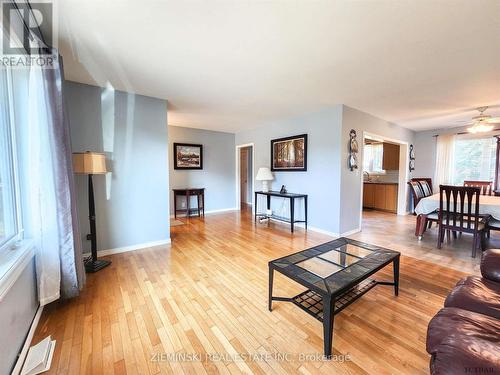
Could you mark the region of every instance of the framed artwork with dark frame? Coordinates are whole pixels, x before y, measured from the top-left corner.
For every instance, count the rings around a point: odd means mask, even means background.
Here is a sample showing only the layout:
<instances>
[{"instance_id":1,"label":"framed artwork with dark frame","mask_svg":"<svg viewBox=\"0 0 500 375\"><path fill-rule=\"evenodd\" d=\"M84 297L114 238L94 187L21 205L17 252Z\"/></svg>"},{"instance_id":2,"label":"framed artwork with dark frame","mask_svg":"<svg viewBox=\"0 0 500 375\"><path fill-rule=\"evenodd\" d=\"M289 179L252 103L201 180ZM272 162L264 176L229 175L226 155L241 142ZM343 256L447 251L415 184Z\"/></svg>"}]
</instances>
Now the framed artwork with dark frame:
<instances>
[{"instance_id":1,"label":"framed artwork with dark frame","mask_svg":"<svg viewBox=\"0 0 500 375\"><path fill-rule=\"evenodd\" d=\"M307 171L307 133L299 135L271 140L271 170L276 172L285 171Z\"/></svg>"},{"instance_id":2,"label":"framed artwork with dark frame","mask_svg":"<svg viewBox=\"0 0 500 375\"><path fill-rule=\"evenodd\" d=\"M173 143L174 153L174 169L179 170L199 170L203 169L203 147L201 144Z\"/></svg>"}]
</instances>

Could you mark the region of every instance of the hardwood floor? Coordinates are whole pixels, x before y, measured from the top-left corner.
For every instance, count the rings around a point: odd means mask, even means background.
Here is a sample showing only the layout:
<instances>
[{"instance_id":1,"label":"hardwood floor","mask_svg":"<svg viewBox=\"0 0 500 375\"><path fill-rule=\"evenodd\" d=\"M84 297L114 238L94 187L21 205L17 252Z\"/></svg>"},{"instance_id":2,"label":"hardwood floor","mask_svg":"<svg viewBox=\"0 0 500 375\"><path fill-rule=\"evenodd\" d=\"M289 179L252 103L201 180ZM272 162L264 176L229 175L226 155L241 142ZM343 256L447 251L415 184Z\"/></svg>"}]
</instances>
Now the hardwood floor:
<instances>
[{"instance_id":1,"label":"hardwood floor","mask_svg":"<svg viewBox=\"0 0 500 375\"><path fill-rule=\"evenodd\" d=\"M441 308L447 292L464 274L456 270L418 259L434 254L425 242L420 243L399 231L406 231L410 218L367 216L364 232L352 237L390 245L388 247L402 251L400 289L399 297L394 297L392 287L378 286L347 308L335 318L333 346L337 361L315 360L314 356L323 354L322 324L291 304L279 301L273 304L273 313L267 310L268 261L332 239L325 235L299 229L293 236L283 224L255 225L247 211L208 216L204 219L182 219L188 224L172 227L172 245L119 254L107 257L113 261L111 266L95 274L88 275L87 285L79 298L45 307L33 344L50 334L58 341L50 374L134 374L181 373L333 374L428 374L428 356L425 350L426 329L429 319ZM301 287L276 273L274 290L279 295L295 295ZM166 360L174 353L187 355L199 352L202 361ZM389 232L380 221L397 220ZM393 270L389 267L380 277L391 279ZM238 354L247 360L232 360ZM418 256L418 251L424 251L426 255Z\"/></svg>"},{"instance_id":2,"label":"hardwood floor","mask_svg":"<svg viewBox=\"0 0 500 375\"><path fill-rule=\"evenodd\" d=\"M418 241L414 234L416 217L412 215L400 216L373 210L364 210L362 231L349 237L399 251L404 255L407 255L471 274L480 274L480 254L475 258L471 258L472 236L466 234L455 240L452 239L450 243L444 242L442 249L437 249L437 229L436 225L426 231L422 240ZM486 242L486 248L500 248L500 232L491 231L491 239Z\"/></svg>"}]
</instances>

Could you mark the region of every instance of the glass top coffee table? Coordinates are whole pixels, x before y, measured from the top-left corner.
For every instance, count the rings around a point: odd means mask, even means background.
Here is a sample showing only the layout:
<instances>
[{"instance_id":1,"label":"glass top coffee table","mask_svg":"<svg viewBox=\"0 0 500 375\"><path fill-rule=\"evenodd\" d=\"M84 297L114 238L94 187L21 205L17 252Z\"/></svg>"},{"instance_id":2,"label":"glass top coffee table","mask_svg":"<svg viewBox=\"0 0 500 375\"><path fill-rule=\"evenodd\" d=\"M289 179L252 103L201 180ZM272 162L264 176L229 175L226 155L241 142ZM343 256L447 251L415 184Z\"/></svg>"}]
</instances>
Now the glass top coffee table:
<instances>
[{"instance_id":1,"label":"glass top coffee table","mask_svg":"<svg viewBox=\"0 0 500 375\"><path fill-rule=\"evenodd\" d=\"M387 249L346 238L340 238L333 241L316 246L269 262L269 310L272 311L272 301L285 301L293 303L312 316L323 323L324 345L324 355L330 358L332 349L333 317L376 285L393 285L396 297L398 294L400 253L392 250ZM309 289L293 297L279 297L273 296L273 278L275 270ZM391 263L393 264L393 281L379 281L369 278L375 273Z\"/></svg>"}]
</instances>

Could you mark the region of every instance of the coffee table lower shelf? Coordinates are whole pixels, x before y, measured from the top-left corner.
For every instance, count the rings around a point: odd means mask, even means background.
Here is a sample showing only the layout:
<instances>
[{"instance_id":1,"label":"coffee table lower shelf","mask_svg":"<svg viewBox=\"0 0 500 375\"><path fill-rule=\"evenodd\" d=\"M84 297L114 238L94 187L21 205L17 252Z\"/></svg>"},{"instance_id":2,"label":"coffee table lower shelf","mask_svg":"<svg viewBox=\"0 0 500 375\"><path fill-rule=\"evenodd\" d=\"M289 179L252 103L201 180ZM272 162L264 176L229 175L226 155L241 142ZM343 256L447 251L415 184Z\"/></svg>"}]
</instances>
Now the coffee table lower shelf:
<instances>
[{"instance_id":1,"label":"coffee table lower shelf","mask_svg":"<svg viewBox=\"0 0 500 375\"><path fill-rule=\"evenodd\" d=\"M322 323L323 329L324 356L331 359L334 322L334 317L359 298L378 285L394 286L394 296L398 296L400 253L392 250L383 248L342 237L332 241L273 260L268 263L269 273L268 308L272 312L273 301L283 301L292 303ZM274 271L303 286L306 290L292 297L273 296L273 289ZM392 264L393 277L392 281L379 280L375 273Z\"/></svg>"},{"instance_id":2,"label":"coffee table lower shelf","mask_svg":"<svg viewBox=\"0 0 500 375\"><path fill-rule=\"evenodd\" d=\"M323 300L321 295L311 290L307 290L288 300L292 302L307 313L323 323ZM354 302L363 295L378 284L376 280L367 279L357 286L336 298L334 308L333 315L340 313L345 308Z\"/></svg>"}]
</instances>

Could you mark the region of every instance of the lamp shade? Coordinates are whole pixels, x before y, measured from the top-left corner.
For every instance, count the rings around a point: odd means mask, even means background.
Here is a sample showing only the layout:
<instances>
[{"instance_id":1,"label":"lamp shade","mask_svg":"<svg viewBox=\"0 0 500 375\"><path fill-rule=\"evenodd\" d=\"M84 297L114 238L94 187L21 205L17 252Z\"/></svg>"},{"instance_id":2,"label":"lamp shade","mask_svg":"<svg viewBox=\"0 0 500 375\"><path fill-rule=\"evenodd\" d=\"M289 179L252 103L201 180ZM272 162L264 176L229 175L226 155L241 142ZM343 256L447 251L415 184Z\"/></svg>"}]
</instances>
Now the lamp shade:
<instances>
[{"instance_id":1,"label":"lamp shade","mask_svg":"<svg viewBox=\"0 0 500 375\"><path fill-rule=\"evenodd\" d=\"M270 181L274 179L273 175L268 167L263 167L259 168L256 178L257 181Z\"/></svg>"},{"instance_id":2,"label":"lamp shade","mask_svg":"<svg viewBox=\"0 0 500 375\"><path fill-rule=\"evenodd\" d=\"M79 174L103 174L107 173L105 155L101 153L87 151L82 153L73 153L73 165L74 173Z\"/></svg>"}]
</instances>

